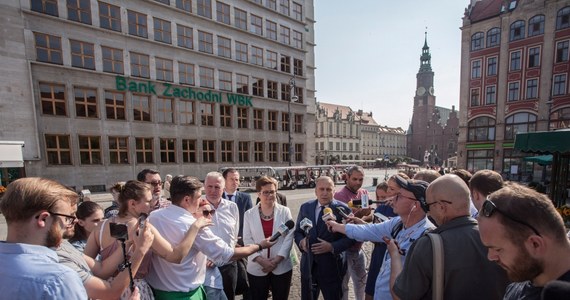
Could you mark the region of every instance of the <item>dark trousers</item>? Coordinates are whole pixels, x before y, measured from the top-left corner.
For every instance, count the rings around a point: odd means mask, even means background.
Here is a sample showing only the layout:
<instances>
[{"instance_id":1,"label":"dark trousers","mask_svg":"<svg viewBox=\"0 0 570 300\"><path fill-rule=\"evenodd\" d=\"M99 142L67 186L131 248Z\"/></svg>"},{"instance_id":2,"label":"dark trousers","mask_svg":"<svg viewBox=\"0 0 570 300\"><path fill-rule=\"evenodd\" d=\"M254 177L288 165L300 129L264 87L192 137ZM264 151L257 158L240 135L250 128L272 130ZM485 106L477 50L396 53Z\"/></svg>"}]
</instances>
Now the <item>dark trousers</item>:
<instances>
[{"instance_id":1,"label":"dark trousers","mask_svg":"<svg viewBox=\"0 0 570 300\"><path fill-rule=\"evenodd\" d=\"M247 268L247 261L246 257L241 259L237 260L237 278L236 295L243 295L243 300L251 300L251 296L250 296L248 279Z\"/></svg>"},{"instance_id":2,"label":"dark trousers","mask_svg":"<svg viewBox=\"0 0 570 300\"><path fill-rule=\"evenodd\" d=\"M270 273L265 276L255 276L249 273L247 274L250 286L250 294L252 300L265 300L268 298L269 288L271 288L272 292L272 300L287 300L289 295L290 288L292 277L292 270L288 271L288 272L278 275Z\"/></svg>"},{"instance_id":3,"label":"dark trousers","mask_svg":"<svg viewBox=\"0 0 570 300\"><path fill-rule=\"evenodd\" d=\"M312 282L309 282L309 276L306 275L305 270L302 270L301 279L302 290L301 293L302 300L317 300L319 297L319 292L322 293L325 300L338 300L342 299L342 280L345 273L341 270L337 268L319 268L317 263L314 263L312 269L311 276Z\"/></svg>"},{"instance_id":4,"label":"dark trousers","mask_svg":"<svg viewBox=\"0 0 570 300\"><path fill-rule=\"evenodd\" d=\"M237 265L235 261L230 263L223 266L219 267L223 282L224 293L225 293L228 300L235 300L235 292L237 284Z\"/></svg>"}]
</instances>

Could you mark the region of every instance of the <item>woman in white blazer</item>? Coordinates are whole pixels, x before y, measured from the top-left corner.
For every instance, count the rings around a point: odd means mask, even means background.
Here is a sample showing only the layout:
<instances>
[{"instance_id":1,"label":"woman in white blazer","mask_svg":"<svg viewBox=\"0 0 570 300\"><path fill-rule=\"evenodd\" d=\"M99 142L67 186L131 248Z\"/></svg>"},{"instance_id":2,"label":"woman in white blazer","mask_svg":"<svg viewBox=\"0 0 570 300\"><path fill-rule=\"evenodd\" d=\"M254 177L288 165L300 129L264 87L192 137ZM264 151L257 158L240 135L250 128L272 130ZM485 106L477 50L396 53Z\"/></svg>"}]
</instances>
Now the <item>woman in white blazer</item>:
<instances>
[{"instance_id":1,"label":"woman in white blazer","mask_svg":"<svg viewBox=\"0 0 570 300\"><path fill-rule=\"evenodd\" d=\"M276 243L272 247L248 256L247 270L251 296L253 300L267 300L270 286L272 291L272 300L288 299L292 275L292 263L290 257L290 253L293 241L293 228L283 236L279 237ZM277 181L273 178L262 176L256 181L256 188L260 201L257 205L245 212L243 234L244 244L257 243L278 232L279 227L292 218L289 208L276 203Z\"/></svg>"}]
</instances>

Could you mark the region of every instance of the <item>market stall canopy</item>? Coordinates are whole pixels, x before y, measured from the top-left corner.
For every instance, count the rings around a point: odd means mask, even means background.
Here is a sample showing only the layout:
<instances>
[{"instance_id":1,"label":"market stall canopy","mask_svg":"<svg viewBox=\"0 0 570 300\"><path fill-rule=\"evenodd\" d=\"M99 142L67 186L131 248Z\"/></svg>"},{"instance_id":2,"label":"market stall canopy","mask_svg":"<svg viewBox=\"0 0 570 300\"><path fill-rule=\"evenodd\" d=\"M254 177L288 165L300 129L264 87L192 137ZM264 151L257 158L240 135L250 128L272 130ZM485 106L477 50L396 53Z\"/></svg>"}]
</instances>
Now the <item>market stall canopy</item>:
<instances>
[{"instance_id":1,"label":"market stall canopy","mask_svg":"<svg viewBox=\"0 0 570 300\"><path fill-rule=\"evenodd\" d=\"M560 131L538 132L520 133L516 135L514 149L526 152L545 154L551 154L556 152L561 153L570 153L570 130L558 130Z\"/></svg>"},{"instance_id":2,"label":"market stall canopy","mask_svg":"<svg viewBox=\"0 0 570 300\"><path fill-rule=\"evenodd\" d=\"M525 157L524 160L537 163L542 166L551 165L552 163L553 155L543 155L541 156L537 156Z\"/></svg>"},{"instance_id":3,"label":"market stall canopy","mask_svg":"<svg viewBox=\"0 0 570 300\"><path fill-rule=\"evenodd\" d=\"M24 145L24 141L0 141L0 168L19 168L24 166L23 161L23 157L22 148Z\"/></svg>"}]
</instances>

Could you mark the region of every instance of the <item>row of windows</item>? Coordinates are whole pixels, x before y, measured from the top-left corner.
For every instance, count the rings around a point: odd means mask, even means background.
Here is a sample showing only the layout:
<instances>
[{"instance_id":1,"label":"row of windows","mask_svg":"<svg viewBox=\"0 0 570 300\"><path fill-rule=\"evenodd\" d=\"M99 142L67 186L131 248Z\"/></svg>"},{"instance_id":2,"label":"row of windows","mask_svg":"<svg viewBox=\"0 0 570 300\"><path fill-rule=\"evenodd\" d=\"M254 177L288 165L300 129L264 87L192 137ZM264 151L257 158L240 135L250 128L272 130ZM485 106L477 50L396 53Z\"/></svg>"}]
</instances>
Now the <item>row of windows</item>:
<instances>
[{"instance_id":1,"label":"row of windows","mask_svg":"<svg viewBox=\"0 0 570 300\"><path fill-rule=\"evenodd\" d=\"M533 162L524 161L524 157L528 156L528 154L514 149L503 149L503 164L502 171L507 180L511 180L520 181L527 178L527 176L532 176L533 168ZM494 169L494 156L497 150L489 149L482 150L471 150L467 151L467 162L468 170L473 173L479 170L490 169ZM518 168L518 174L511 174L512 168L515 164Z\"/></svg>"},{"instance_id":2,"label":"row of windows","mask_svg":"<svg viewBox=\"0 0 570 300\"><path fill-rule=\"evenodd\" d=\"M202 87L251 95L276 99L290 100L291 86L287 83L280 83L280 90L278 82L249 76L244 74L237 74L224 70L216 70L210 67L200 66L197 75L195 64L158 57L152 57L148 55L131 51L126 54L126 60L123 50L105 46L101 46L100 51L102 59L102 67L98 67L104 72L116 74L123 74L128 73L125 69L125 61L129 61L130 76L177 83L185 85L197 85L196 76L199 80L198 85ZM42 33L34 32L37 60L43 62L63 64L62 39L59 37ZM70 39L71 65L75 67L96 70L96 49L94 44ZM283 72L291 73L291 57L286 55L280 55L280 67ZM293 74L303 76L303 60L293 59ZM272 68L277 68L277 52L266 51L267 60ZM303 103L304 88L295 86L295 93L298 97L297 102ZM154 61L154 68L151 70L151 61ZM259 55L263 55L263 49L261 49ZM254 56L263 61L263 57ZM246 44L245 52L247 55L247 46ZM150 76L153 71L154 76Z\"/></svg>"},{"instance_id":3,"label":"row of windows","mask_svg":"<svg viewBox=\"0 0 570 300\"><path fill-rule=\"evenodd\" d=\"M135 164L174 163L196 163L267 162L289 162L289 144L285 143L239 141L227 140L206 140L166 138L158 138L158 151L154 151L156 147L156 139L152 137L137 137L131 138L124 136L109 136L107 145L103 145L103 138L99 136L78 135L76 139L80 165L103 165L103 150L105 146L108 153L108 164L131 164L134 160ZM45 134L46 156L49 165L73 165L72 142L70 135L62 134ZM294 144L294 161L303 162L303 144ZM134 150L130 143L134 140ZM281 161L278 160L281 153Z\"/></svg>"},{"instance_id":4,"label":"row of windows","mask_svg":"<svg viewBox=\"0 0 570 300\"><path fill-rule=\"evenodd\" d=\"M526 37L530 37L544 34L545 26L545 15L537 15L532 17L528 21L528 31L525 36L525 30L526 26L524 20L518 20L510 24L509 41L511 42L523 39ZM486 46L485 43L485 33L481 32L477 32L471 36L471 51L476 51L485 48L495 47L500 45L501 33L500 29L497 26L487 31L486 36ZM559 10L557 14L556 25L556 31L570 27L570 7L566 7Z\"/></svg>"},{"instance_id":5,"label":"row of windows","mask_svg":"<svg viewBox=\"0 0 570 300\"><path fill-rule=\"evenodd\" d=\"M249 31L260 36L264 36L264 29L266 38L301 49L303 48L303 34L286 26L279 24L279 38L277 34L277 23L267 19L263 28L263 17L251 14L248 23L247 12L234 6L234 18L233 25L238 28L247 31L249 26ZM154 40L172 45L172 33L170 21L154 17L152 22L153 28L149 28L148 15L132 10L127 10L128 34L148 38L149 30L154 33ZM121 7L98 1L100 27L122 33L121 22ZM92 25L91 6L91 0L66 0L68 19L86 24ZM31 10L51 15L59 16L57 0L31 0ZM231 25L230 5L216 0L216 21L226 24ZM197 0L197 9L198 15L212 19L212 0ZM176 0L176 7L192 13L192 1ZM293 1L293 16L302 22L302 5ZM289 0L280 0L280 12L289 16ZM170 5L170 0L156 0L159 2Z\"/></svg>"},{"instance_id":6,"label":"row of windows","mask_svg":"<svg viewBox=\"0 0 570 300\"><path fill-rule=\"evenodd\" d=\"M127 120L173 124L210 126L226 128L252 129L274 131L289 131L289 113L257 108L242 107L215 103L159 97L153 98L148 95L136 94L130 94L130 100L125 93L106 89L101 96L96 88L74 86L71 98L66 95L66 86L61 84L39 82L41 115L60 116L69 116L68 109L68 100L74 109L76 117L96 119L100 118L99 99L103 98L104 104L104 114L108 120ZM303 133L303 114L294 114L292 131L296 133Z\"/></svg>"},{"instance_id":7,"label":"row of windows","mask_svg":"<svg viewBox=\"0 0 570 300\"><path fill-rule=\"evenodd\" d=\"M328 144L328 148L326 150L324 147L324 142L320 142L321 149L320 147L319 149L319 143L316 143L316 150L331 151L360 151L360 143L356 142L357 143L348 142L350 143L344 142L337 142L335 143L329 140ZM332 146L336 144L336 148ZM342 145L342 150L341 147L341 143Z\"/></svg>"}]
</instances>

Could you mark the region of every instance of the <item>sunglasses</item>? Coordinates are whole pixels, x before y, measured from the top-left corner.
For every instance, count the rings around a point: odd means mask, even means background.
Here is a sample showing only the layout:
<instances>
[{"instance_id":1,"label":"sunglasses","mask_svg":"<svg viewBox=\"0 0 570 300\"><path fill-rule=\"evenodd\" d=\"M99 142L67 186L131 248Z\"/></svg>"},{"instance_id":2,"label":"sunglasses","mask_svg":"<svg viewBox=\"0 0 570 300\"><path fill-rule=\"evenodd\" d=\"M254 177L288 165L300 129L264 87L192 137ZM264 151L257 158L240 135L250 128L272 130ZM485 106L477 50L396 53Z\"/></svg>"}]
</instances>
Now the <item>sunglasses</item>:
<instances>
[{"instance_id":1,"label":"sunglasses","mask_svg":"<svg viewBox=\"0 0 570 300\"><path fill-rule=\"evenodd\" d=\"M211 215L212 215L212 217L215 212L215 210L214 209L210 210L205 210L207 209L203 210L202 209L202 213L204 217L207 217Z\"/></svg>"},{"instance_id":2,"label":"sunglasses","mask_svg":"<svg viewBox=\"0 0 570 300\"><path fill-rule=\"evenodd\" d=\"M536 235L541 236L539 232L536 229L536 228L529 224L523 221L517 219L497 208L497 207L494 202L492 202L487 196L487 198L483 204L481 212L482 215L486 217L491 217L496 210L498 212L510 220L525 226L531 229Z\"/></svg>"},{"instance_id":3,"label":"sunglasses","mask_svg":"<svg viewBox=\"0 0 570 300\"><path fill-rule=\"evenodd\" d=\"M151 185L155 187L157 186L161 186L162 185L162 181L153 181L151 182L146 182L146 183Z\"/></svg>"}]
</instances>

